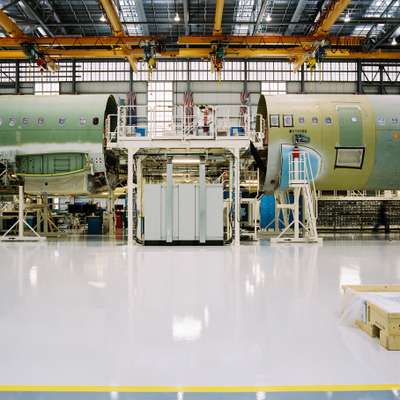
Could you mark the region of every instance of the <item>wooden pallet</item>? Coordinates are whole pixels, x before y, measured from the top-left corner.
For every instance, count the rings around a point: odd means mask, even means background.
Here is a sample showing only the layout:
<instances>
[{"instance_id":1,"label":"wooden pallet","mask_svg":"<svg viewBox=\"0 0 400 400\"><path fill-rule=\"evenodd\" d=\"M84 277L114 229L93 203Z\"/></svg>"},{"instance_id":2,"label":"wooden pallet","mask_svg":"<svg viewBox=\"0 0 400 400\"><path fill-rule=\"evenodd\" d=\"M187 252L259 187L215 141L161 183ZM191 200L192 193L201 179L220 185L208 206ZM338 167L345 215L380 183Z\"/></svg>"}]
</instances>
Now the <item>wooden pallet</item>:
<instances>
[{"instance_id":1,"label":"wooden pallet","mask_svg":"<svg viewBox=\"0 0 400 400\"><path fill-rule=\"evenodd\" d=\"M372 301L365 300L364 319L355 321L356 326L357 326L372 337L378 337L381 345L388 350L400 350L400 312L391 312L376 304ZM399 292L400 296L400 285L358 285L356 286L351 285L342 287L346 290L349 289L359 293L366 292L372 293L375 292Z\"/></svg>"}]
</instances>

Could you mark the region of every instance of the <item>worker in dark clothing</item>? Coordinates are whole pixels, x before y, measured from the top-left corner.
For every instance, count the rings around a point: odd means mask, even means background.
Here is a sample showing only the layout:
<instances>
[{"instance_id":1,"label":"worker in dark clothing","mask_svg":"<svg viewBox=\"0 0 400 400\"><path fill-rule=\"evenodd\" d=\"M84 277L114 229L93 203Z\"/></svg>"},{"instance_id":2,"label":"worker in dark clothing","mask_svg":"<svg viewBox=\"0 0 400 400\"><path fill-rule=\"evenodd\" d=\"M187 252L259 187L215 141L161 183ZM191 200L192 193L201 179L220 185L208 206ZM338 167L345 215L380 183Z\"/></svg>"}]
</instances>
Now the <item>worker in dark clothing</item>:
<instances>
[{"instance_id":1,"label":"worker in dark clothing","mask_svg":"<svg viewBox=\"0 0 400 400\"><path fill-rule=\"evenodd\" d=\"M388 217L388 213L386 203L386 201L382 201L380 206L378 220L373 230L377 232L379 228L382 224L385 228L385 232L387 235L390 231L390 222Z\"/></svg>"}]
</instances>

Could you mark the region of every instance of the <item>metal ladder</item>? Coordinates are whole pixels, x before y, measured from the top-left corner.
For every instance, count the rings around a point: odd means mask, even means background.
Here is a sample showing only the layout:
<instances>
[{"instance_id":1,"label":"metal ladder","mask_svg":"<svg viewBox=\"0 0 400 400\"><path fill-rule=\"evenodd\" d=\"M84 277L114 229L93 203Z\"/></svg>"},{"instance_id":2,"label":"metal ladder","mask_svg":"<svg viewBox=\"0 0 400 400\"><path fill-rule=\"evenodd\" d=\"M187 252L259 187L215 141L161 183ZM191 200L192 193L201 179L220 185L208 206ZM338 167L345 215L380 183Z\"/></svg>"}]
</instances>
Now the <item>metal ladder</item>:
<instances>
[{"instance_id":1,"label":"metal ladder","mask_svg":"<svg viewBox=\"0 0 400 400\"><path fill-rule=\"evenodd\" d=\"M276 213L281 211L285 214L288 211L292 213L292 221L288 223L282 232L275 238L270 239L272 243L321 243L322 239L318 237L317 226L317 208L316 193L314 181L312 174L311 164L307 153L299 150L295 148L295 150L289 154L288 161L289 165L288 178L288 190L284 193L279 193L280 204L276 206ZM303 200L303 222L300 218L300 203L301 195ZM293 192L293 203L288 200L288 194ZM299 234L302 227L303 235ZM287 214L285 220L288 221Z\"/></svg>"}]
</instances>

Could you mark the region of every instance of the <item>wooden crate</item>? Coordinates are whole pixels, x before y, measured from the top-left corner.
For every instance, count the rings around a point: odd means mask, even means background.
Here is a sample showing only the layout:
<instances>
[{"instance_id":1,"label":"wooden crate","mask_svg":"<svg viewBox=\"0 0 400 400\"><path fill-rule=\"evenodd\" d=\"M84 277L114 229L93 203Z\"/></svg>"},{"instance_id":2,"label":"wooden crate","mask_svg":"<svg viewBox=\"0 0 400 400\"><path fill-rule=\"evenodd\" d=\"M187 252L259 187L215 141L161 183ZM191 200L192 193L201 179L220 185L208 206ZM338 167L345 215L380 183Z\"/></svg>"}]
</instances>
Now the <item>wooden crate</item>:
<instances>
[{"instance_id":1,"label":"wooden crate","mask_svg":"<svg viewBox=\"0 0 400 400\"><path fill-rule=\"evenodd\" d=\"M365 303L364 316L364 320L359 320L355 321L356 325L372 337L378 337L381 345L388 350L400 350L400 312L391 312L379 305L375 304L373 300L366 300ZM361 293L366 292L372 293L377 292L399 292L400 296L400 285L348 285L343 287L345 291L349 289L355 292Z\"/></svg>"}]
</instances>

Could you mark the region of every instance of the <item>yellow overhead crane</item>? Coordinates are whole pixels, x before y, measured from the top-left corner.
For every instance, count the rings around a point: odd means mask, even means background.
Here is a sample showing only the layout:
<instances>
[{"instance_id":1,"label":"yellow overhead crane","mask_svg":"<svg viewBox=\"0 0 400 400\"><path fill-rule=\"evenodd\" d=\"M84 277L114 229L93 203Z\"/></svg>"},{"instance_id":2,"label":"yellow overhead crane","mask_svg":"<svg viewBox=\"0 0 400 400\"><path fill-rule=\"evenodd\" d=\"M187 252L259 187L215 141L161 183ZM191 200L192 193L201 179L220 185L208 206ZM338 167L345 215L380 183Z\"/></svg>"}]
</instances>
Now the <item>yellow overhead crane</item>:
<instances>
[{"instance_id":1,"label":"yellow overhead crane","mask_svg":"<svg viewBox=\"0 0 400 400\"><path fill-rule=\"evenodd\" d=\"M128 55L132 55L135 59L140 59L144 57L144 53L143 49L132 49L128 50L122 49L59 49L52 48L41 50L43 54L54 59L83 59L87 58L92 59L126 58ZM302 49L289 49L279 48L273 49L228 47L225 51L225 58L229 59L244 58L254 58L258 59L263 58L285 58L289 60L296 56L300 56L304 53ZM346 49L332 51L327 49L324 58L329 59L368 59L373 60L392 59L400 59L400 52L390 52L377 50L373 52L368 52L354 51ZM163 51L158 54L162 58L209 58L210 50L206 48L201 49L183 48L176 51ZM17 59L27 59L26 53L22 50L14 49L16 50L0 50L0 59L4 60Z\"/></svg>"},{"instance_id":2,"label":"yellow overhead crane","mask_svg":"<svg viewBox=\"0 0 400 400\"><path fill-rule=\"evenodd\" d=\"M0 25L3 29L7 35L8 35L12 38L23 38L27 36L25 34L17 25L4 11L0 9Z\"/></svg>"},{"instance_id":3,"label":"yellow overhead crane","mask_svg":"<svg viewBox=\"0 0 400 400\"><path fill-rule=\"evenodd\" d=\"M363 38L343 36L329 36L329 30L351 1L349 0L333 0L319 19L310 35L297 35L291 36L271 35L238 36L221 34L224 0L217 0L214 25L213 36L180 36L177 42L179 49L171 51L164 51L157 48L157 55L152 44L158 43L160 39L155 36L130 36L126 35L114 4L111 0L98 0L107 16L113 32L113 36L96 36L74 37L63 36L49 37L33 37L26 35L4 11L0 10L0 25L8 36L0 39L0 59L23 59L28 58L26 48L27 44L34 47L39 54L49 59L96 58L126 58L134 69L138 59L145 59L150 67L155 65L156 57L167 58L207 58L214 62L221 62L225 58L286 58L294 62L297 68L307 61L309 65L316 61L316 52L323 47L323 58L334 59L400 59L400 51L380 51L366 52L362 51Z\"/></svg>"},{"instance_id":4,"label":"yellow overhead crane","mask_svg":"<svg viewBox=\"0 0 400 400\"><path fill-rule=\"evenodd\" d=\"M304 52L301 55L294 58L294 69L297 70L306 62L310 69L313 69L321 57L325 55L324 47L326 44L327 35L329 35L330 30L340 16L351 2L351 0L331 0L331 1L314 26L311 35L317 38L312 45L304 48Z\"/></svg>"},{"instance_id":5,"label":"yellow overhead crane","mask_svg":"<svg viewBox=\"0 0 400 400\"><path fill-rule=\"evenodd\" d=\"M100 0L101 5L105 12L109 21L114 35L121 38L125 36L124 28L119 18L118 13L112 0ZM137 58L132 54L128 51L129 52L125 56L128 60L131 66L132 70L136 71ZM122 48L128 50L130 49L130 45L122 44Z\"/></svg>"},{"instance_id":6,"label":"yellow overhead crane","mask_svg":"<svg viewBox=\"0 0 400 400\"><path fill-rule=\"evenodd\" d=\"M21 37L16 38L8 37L0 37L0 47L19 47L28 41L40 47L49 47L53 48L60 47L110 47L117 48L126 46L137 47L146 42L159 40L158 36L117 36L88 36L78 37L74 36L36 37ZM274 35L240 36L228 35L215 35L211 36L182 36L178 38L177 45L199 45L208 46L217 42L224 43L230 46L290 46L295 46L310 45L320 39L314 36L302 36L296 35L292 36ZM364 39L359 37L339 36L329 36L324 39L333 46L358 47L364 43Z\"/></svg>"}]
</instances>

